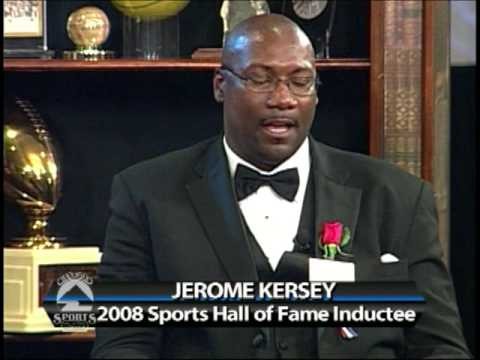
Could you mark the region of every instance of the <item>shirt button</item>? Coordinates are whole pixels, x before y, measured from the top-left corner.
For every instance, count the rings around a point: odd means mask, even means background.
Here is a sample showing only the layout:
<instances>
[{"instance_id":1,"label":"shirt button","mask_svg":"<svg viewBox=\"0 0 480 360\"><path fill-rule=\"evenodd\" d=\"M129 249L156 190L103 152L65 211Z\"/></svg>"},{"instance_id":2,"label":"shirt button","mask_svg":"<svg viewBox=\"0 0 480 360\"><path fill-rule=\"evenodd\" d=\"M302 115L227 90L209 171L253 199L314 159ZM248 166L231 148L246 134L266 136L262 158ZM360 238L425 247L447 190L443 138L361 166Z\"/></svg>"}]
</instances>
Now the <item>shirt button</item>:
<instances>
[{"instance_id":1,"label":"shirt button","mask_svg":"<svg viewBox=\"0 0 480 360\"><path fill-rule=\"evenodd\" d=\"M259 334L255 335L252 341L252 345L254 348L258 348L263 345L264 341L265 343L265 338L263 334L261 333L257 333Z\"/></svg>"},{"instance_id":2,"label":"shirt button","mask_svg":"<svg viewBox=\"0 0 480 360\"><path fill-rule=\"evenodd\" d=\"M282 351L284 351L288 349L289 348L288 343L284 341L280 341L278 344L278 348Z\"/></svg>"}]
</instances>

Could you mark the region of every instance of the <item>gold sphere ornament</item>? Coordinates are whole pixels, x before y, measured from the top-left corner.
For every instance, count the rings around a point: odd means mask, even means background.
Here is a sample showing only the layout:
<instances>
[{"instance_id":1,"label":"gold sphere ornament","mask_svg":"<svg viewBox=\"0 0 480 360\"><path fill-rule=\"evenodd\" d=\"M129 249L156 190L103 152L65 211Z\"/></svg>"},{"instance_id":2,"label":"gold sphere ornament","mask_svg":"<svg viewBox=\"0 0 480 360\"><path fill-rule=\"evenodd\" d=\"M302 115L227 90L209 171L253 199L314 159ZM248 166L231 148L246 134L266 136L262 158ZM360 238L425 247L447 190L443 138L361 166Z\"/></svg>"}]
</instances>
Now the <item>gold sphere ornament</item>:
<instances>
[{"instance_id":1,"label":"gold sphere ornament","mask_svg":"<svg viewBox=\"0 0 480 360\"><path fill-rule=\"evenodd\" d=\"M107 40L110 32L110 23L106 14L99 8L91 6L87 6L78 9L71 13L67 21L67 29L69 37L79 49L86 49L84 48L96 49Z\"/></svg>"},{"instance_id":2,"label":"gold sphere ornament","mask_svg":"<svg viewBox=\"0 0 480 360\"><path fill-rule=\"evenodd\" d=\"M178 14L181 11L189 4L189 0L111 0L113 6L119 10L123 14L129 17L133 17L142 20L160 20L168 18Z\"/></svg>"},{"instance_id":3,"label":"gold sphere ornament","mask_svg":"<svg viewBox=\"0 0 480 360\"><path fill-rule=\"evenodd\" d=\"M101 50L101 45L107 40L110 33L110 22L104 11L97 7L91 6L85 6L74 11L69 15L66 26L69 37L76 46L76 51L64 51L64 57L72 59L76 59L95 60L99 58L113 57L112 51Z\"/></svg>"}]
</instances>

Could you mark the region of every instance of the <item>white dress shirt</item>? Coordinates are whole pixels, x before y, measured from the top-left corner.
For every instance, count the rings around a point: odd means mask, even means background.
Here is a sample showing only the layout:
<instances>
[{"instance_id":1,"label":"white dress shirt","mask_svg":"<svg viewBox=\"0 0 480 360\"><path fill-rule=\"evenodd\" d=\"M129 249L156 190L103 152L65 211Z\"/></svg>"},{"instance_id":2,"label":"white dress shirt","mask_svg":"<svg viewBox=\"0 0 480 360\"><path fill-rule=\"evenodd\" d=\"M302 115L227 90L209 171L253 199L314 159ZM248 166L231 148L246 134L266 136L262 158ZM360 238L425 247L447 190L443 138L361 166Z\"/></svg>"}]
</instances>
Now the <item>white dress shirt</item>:
<instances>
[{"instance_id":1,"label":"white dress shirt","mask_svg":"<svg viewBox=\"0 0 480 360\"><path fill-rule=\"evenodd\" d=\"M238 156L229 146L224 136L223 142L227 157L231 176L233 180L238 163L246 166L264 175L271 175L292 168L297 168L299 177L299 188L292 203L281 197L267 185L260 186L258 190L239 202L239 205L247 225L259 244L273 269L275 270L283 253L292 250L294 245L293 240L297 234L310 170L309 142L308 137L293 155L270 172L261 170Z\"/></svg>"}]
</instances>

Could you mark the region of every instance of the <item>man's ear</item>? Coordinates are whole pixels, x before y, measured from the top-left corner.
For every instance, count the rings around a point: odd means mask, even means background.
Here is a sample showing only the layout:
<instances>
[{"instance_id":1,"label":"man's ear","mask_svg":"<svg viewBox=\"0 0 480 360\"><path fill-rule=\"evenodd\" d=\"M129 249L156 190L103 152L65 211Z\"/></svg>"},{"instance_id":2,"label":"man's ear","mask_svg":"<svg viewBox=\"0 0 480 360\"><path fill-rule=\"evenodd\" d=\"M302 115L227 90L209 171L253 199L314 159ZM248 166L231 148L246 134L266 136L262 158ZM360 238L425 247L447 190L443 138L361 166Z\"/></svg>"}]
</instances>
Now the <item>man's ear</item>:
<instances>
[{"instance_id":1,"label":"man's ear","mask_svg":"<svg viewBox=\"0 0 480 360\"><path fill-rule=\"evenodd\" d=\"M217 69L215 72L213 79L213 86L214 96L215 100L219 103L223 103L224 97L225 78L224 77L222 73Z\"/></svg>"}]
</instances>

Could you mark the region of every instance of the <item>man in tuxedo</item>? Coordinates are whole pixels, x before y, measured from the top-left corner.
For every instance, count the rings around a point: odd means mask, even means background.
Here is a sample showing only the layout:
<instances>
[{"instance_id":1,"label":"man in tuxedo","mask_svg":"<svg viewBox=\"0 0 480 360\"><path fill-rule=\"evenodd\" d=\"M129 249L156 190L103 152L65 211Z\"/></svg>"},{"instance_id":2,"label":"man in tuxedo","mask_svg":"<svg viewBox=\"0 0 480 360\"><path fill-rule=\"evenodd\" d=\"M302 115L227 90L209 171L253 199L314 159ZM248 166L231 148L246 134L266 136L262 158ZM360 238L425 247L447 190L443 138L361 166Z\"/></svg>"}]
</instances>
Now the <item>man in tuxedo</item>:
<instances>
[{"instance_id":1,"label":"man in tuxedo","mask_svg":"<svg viewBox=\"0 0 480 360\"><path fill-rule=\"evenodd\" d=\"M195 327L137 328L98 328L93 356L121 358L195 357L206 358L265 358L468 357L450 277L444 264L437 236L437 224L433 194L426 183L383 161L335 149L315 141L309 134L318 101L316 87L317 77L312 46L308 38L296 24L282 15L263 15L250 18L238 25L226 39L220 67L215 73L213 83L215 100L223 104L224 135L136 165L115 176L112 189L111 210L103 256L97 275L103 281L149 282L163 281L308 281L308 258L323 257L317 241L319 229L325 222L337 220L351 229L351 242L342 250L354 255L355 280L384 281L414 280L427 301L424 313L413 328L355 328L358 337L343 339L334 328L292 327L236 328ZM387 253L398 258L396 262L382 263L379 258Z\"/></svg>"}]
</instances>

